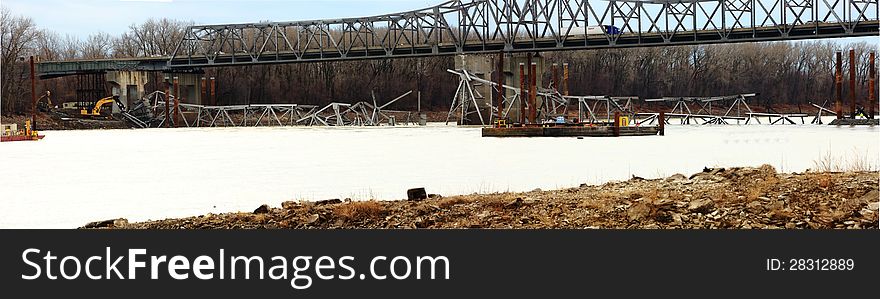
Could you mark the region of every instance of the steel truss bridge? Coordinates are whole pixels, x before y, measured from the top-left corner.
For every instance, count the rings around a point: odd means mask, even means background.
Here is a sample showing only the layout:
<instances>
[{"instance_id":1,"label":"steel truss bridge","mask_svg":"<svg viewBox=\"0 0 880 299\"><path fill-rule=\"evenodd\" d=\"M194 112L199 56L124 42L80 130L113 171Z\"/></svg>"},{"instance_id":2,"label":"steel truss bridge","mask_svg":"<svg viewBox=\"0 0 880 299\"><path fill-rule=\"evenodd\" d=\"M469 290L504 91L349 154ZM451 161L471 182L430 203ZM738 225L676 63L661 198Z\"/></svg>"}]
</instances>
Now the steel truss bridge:
<instances>
[{"instance_id":1,"label":"steel truss bridge","mask_svg":"<svg viewBox=\"0 0 880 299\"><path fill-rule=\"evenodd\" d=\"M209 67L363 59L377 59L483 53L548 51L772 41L845 37L874 36L880 34L878 0L519 0L453 0L427 9L371 17L290 22L207 25L190 26L170 57L94 61L44 62L39 64L38 71L43 78L95 71L121 70L180 71ZM598 25L599 32L586 29Z\"/></svg>"}]
</instances>

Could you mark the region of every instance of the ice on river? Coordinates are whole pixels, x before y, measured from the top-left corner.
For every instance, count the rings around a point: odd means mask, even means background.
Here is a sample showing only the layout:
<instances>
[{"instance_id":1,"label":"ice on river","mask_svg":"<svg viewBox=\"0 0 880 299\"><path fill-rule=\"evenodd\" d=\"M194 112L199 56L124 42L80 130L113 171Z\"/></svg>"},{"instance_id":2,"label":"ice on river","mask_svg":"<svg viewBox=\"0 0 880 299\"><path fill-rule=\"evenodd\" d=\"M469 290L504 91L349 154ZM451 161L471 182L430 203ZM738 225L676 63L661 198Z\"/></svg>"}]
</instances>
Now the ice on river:
<instances>
[{"instance_id":1,"label":"ice on river","mask_svg":"<svg viewBox=\"0 0 880 299\"><path fill-rule=\"evenodd\" d=\"M237 211L251 211L265 202L276 207L287 200L318 200L338 198L393 200L405 198L407 188L426 187L429 192L446 196L479 192L529 191L539 187L544 190L627 179L634 175L649 178L698 172L706 166L717 167L772 165L782 172L803 172L828 154L837 159L859 159L878 165L879 128L814 126L668 126L666 137L590 138L541 138L507 139L480 138L480 129L433 125L426 127L338 128L228 128L74 131L49 131L44 141L3 143L0 147L0 228L75 228L91 221L122 217L134 221Z\"/></svg>"}]
</instances>

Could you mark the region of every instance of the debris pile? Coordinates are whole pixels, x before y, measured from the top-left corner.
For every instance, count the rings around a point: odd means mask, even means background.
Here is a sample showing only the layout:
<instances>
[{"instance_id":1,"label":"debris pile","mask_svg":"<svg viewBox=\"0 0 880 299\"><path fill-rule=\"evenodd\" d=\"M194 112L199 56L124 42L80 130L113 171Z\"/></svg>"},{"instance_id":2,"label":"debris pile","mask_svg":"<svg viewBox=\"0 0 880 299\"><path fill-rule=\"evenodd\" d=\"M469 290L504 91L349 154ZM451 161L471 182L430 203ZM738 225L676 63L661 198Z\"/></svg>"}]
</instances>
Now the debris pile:
<instances>
[{"instance_id":1,"label":"debris pile","mask_svg":"<svg viewBox=\"0 0 880 299\"><path fill-rule=\"evenodd\" d=\"M639 178L596 186L585 185L564 190L517 193L482 194L447 197L432 194L422 201L356 201L335 199L317 202L284 202L280 208L261 207L252 213L234 213L138 223L117 222L117 228L152 229L340 229L362 228L373 229L470 228L525 228L534 229L557 228L584 229L601 228L624 229L877 229L880 176L877 172L855 173L825 173L779 174L770 165L757 168L709 169L689 177L679 174L663 179L646 180Z\"/></svg>"}]
</instances>

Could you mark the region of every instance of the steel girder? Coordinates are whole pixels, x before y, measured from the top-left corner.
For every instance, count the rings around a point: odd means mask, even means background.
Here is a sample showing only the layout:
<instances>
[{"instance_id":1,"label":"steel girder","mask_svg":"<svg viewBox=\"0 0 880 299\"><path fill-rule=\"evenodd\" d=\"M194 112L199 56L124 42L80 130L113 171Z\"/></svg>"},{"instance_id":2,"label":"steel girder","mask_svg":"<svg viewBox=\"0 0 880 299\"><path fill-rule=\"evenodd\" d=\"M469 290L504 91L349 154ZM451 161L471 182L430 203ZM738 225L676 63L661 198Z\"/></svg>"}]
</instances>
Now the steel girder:
<instances>
[{"instance_id":1,"label":"steel girder","mask_svg":"<svg viewBox=\"0 0 880 299\"><path fill-rule=\"evenodd\" d=\"M427 9L372 17L326 20L240 24L200 25L189 28L168 62L169 67L176 68L275 63L445 55L470 53L509 52L721 43L877 35L880 31L878 20L878 0L651 0L619 1L577 0L453 0ZM589 26L601 26L602 33L586 33Z\"/></svg>"}]
</instances>

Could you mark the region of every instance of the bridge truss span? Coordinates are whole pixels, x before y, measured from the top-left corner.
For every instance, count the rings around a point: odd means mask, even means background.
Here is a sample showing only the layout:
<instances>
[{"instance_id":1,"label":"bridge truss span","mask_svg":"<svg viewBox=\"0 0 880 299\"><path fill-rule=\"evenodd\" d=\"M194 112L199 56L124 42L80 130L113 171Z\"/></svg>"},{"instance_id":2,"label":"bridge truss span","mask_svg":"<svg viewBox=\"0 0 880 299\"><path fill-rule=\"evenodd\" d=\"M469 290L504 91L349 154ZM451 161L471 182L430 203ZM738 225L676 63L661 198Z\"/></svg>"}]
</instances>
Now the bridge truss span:
<instances>
[{"instance_id":1,"label":"bridge truss span","mask_svg":"<svg viewBox=\"0 0 880 299\"><path fill-rule=\"evenodd\" d=\"M359 59L430 56L473 53L513 52L722 43L865 36L878 36L878 0L632 0L620 1L582 0L453 0L426 9L372 17L306 21L191 26L167 63L173 68Z\"/></svg>"}]
</instances>

